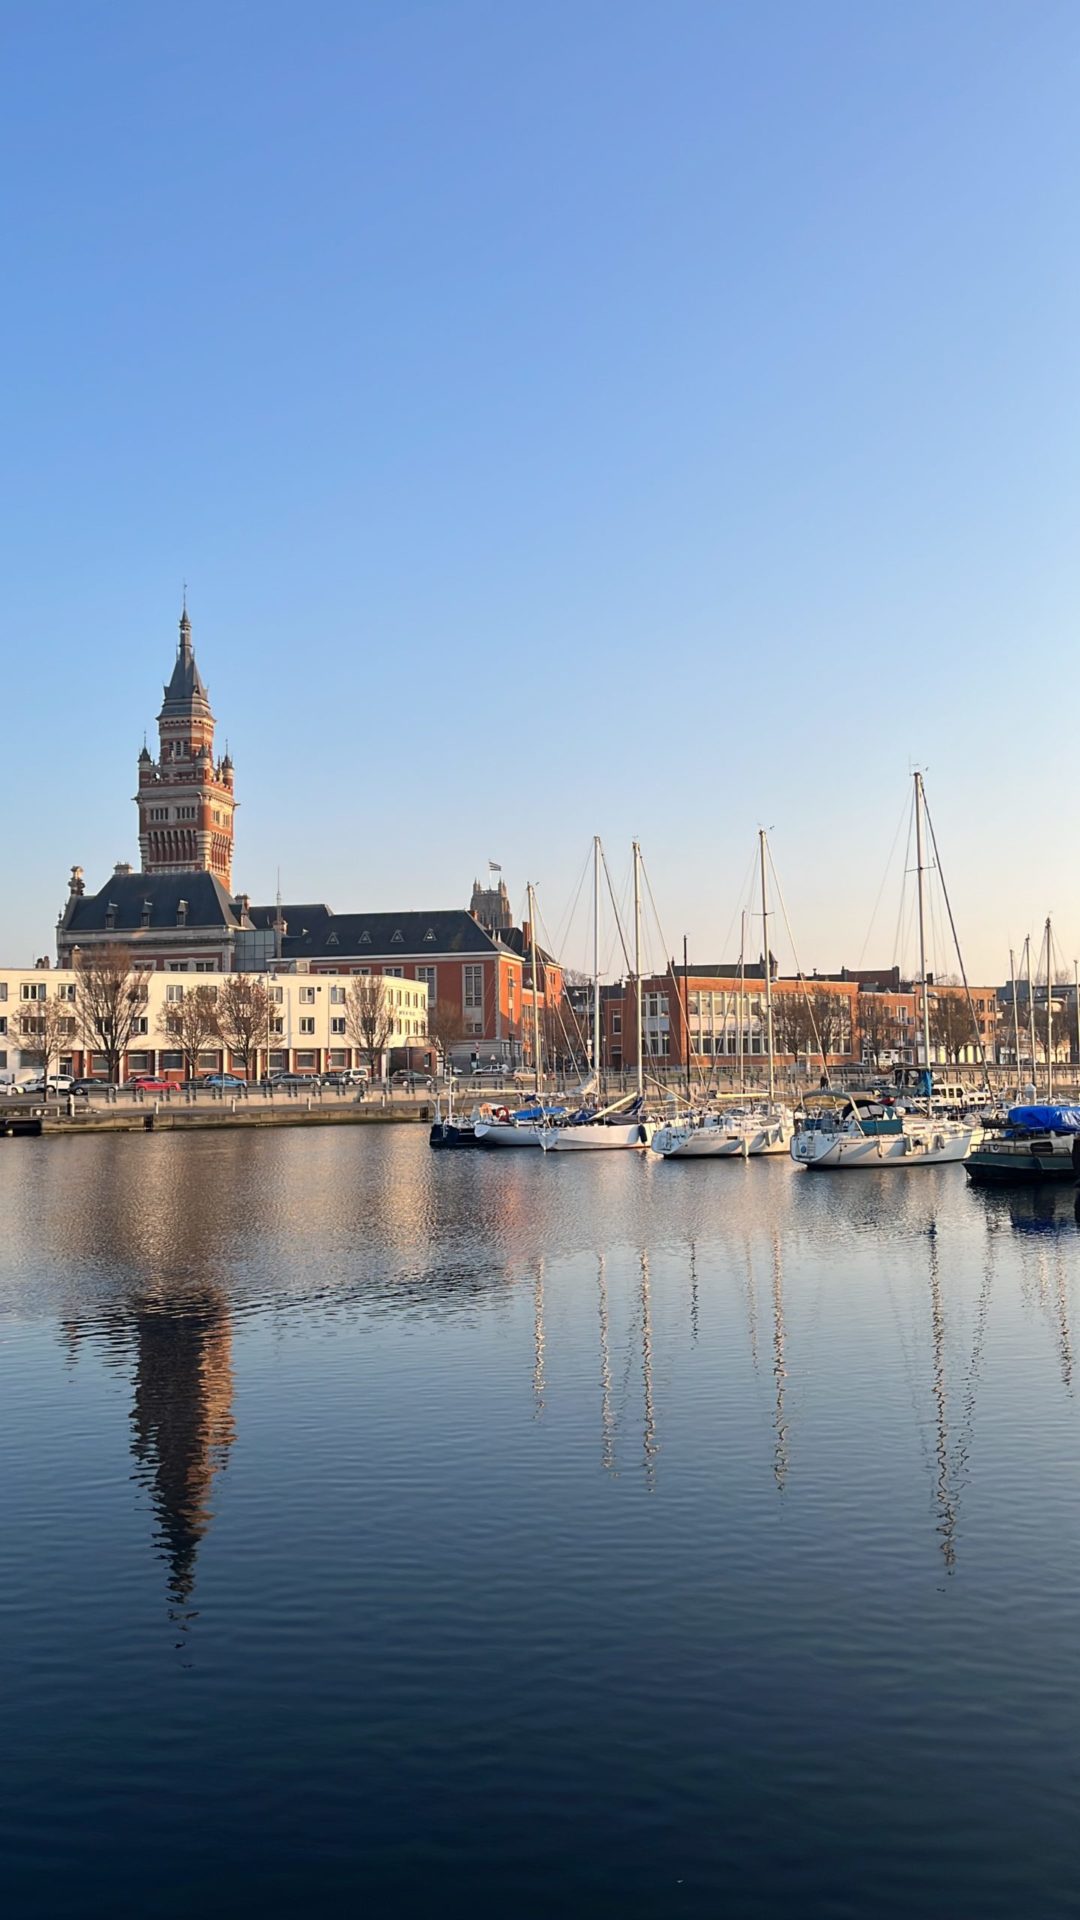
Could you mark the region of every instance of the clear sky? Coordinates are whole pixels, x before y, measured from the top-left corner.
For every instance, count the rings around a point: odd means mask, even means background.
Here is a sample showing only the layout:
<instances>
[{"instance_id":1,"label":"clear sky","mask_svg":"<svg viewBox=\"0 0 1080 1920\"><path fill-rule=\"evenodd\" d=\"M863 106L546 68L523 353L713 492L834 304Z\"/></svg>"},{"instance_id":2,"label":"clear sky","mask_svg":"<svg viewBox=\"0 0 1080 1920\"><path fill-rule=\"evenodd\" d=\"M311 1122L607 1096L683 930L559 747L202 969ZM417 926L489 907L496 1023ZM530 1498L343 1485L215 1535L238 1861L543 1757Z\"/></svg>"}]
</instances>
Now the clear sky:
<instances>
[{"instance_id":1,"label":"clear sky","mask_svg":"<svg viewBox=\"0 0 1080 1920\"><path fill-rule=\"evenodd\" d=\"M237 766L237 888L329 902L338 909L461 905L490 857L501 862L516 906L534 878L552 926L561 920L595 829L622 872L631 835L640 836L670 945L687 932L699 961L721 955L760 823L768 824L804 966L858 963L914 760L923 763L970 971L1002 978L1009 946L1053 911L1063 954L1080 951L1076 829L1080 270L1077 244L1080 11L1071 0L746 0L564 0L153 6L2 3L2 501L6 797L0 958L14 965L48 949L74 860L96 888L119 859L136 860L135 761L170 668L185 577L199 662ZM865 958L893 959L898 871Z\"/></svg>"}]
</instances>

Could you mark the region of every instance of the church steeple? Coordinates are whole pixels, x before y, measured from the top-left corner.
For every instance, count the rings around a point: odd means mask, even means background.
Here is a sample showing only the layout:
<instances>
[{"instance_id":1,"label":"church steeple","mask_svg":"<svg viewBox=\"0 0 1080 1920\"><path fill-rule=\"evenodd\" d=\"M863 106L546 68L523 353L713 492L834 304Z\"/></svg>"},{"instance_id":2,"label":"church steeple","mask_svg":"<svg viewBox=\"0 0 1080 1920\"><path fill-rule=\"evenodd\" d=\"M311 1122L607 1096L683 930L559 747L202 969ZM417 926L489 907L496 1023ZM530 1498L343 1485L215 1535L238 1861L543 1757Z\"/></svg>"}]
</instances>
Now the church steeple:
<instances>
[{"instance_id":1,"label":"church steeple","mask_svg":"<svg viewBox=\"0 0 1080 1920\"><path fill-rule=\"evenodd\" d=\"M140 851L143 871L147 873L210 870L231 892L234 799L232 761L228 758L215 764L213 754L215 724L206 688L196 666L185 589L177 653L158 719L160 754L155 764L145 749L139 764Z\"/></svg>"}]
</instances>

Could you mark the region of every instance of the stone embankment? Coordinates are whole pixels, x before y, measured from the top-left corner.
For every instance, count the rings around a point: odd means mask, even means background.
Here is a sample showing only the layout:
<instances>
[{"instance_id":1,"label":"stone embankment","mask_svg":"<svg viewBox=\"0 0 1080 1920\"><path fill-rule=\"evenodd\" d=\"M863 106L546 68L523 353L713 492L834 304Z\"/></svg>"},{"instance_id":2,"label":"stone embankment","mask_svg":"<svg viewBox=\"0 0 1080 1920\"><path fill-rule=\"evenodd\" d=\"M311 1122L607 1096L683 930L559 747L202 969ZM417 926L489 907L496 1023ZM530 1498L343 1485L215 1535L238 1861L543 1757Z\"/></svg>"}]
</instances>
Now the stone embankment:
<instances>
[{"instance_id":1,"label":"stone embankment","mask_svg":"<svg viewBox=\"0 0 1080 1920\"><path fill-rule=\"evenodd\" d=\"M344 1100L310 1097L287 1099L250 1097L189 1100L177 1095L158 1099L99 1101L67 1099L5 1102L0 1108L0 1131L67 1135L109 1132L145 1132L313 1126L371 1125L398 1122L432 1122L433 1099Z\"/></svg>"}]
</instances>

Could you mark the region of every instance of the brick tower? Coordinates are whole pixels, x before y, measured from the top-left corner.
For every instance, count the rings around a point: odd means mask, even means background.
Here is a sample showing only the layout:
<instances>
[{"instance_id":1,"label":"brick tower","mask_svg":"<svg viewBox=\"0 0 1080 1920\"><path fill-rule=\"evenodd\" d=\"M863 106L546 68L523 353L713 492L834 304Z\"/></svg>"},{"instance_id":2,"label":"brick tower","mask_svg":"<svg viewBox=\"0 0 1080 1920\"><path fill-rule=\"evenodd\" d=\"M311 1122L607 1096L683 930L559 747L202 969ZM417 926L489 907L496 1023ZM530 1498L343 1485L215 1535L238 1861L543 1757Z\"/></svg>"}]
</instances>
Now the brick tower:
<instances>
[{"instance_id":1,"label":"brick tower","mask_svg":"<svg viewBox=\"0 0 1080 1920\"><path fill-rule=\"evenodd\" d=\"M191 871L209 871L230 894L234 833L233 765L228 753L218 763L213 759L214 721L205 687L195 662L186 599L180 622L177 657L158 718L160 749L155 763L145 745L139 757L139 840L142 872L147 875Z\"/></svg>"}]
</instances>

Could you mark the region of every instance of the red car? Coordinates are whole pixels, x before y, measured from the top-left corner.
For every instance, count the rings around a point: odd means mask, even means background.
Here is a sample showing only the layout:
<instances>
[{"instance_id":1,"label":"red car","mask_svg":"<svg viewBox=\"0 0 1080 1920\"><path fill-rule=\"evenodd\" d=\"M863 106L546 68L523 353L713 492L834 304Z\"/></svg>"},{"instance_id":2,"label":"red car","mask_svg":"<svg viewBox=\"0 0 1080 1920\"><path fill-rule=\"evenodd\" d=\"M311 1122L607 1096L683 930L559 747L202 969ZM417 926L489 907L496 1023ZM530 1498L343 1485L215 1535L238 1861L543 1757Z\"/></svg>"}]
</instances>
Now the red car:
<instances>
[{"instance_id":1,"label":"red car","mask_svg":"<svg viewBox=\"0 0 1080 1920\"><path fill-rule=\"evenodd\" d=\"M157 1093L170 1091L171 1083L162 1079L148 1076L138 1076L129 1083L132 1091Z\"/></svg>"}]
</instances>

